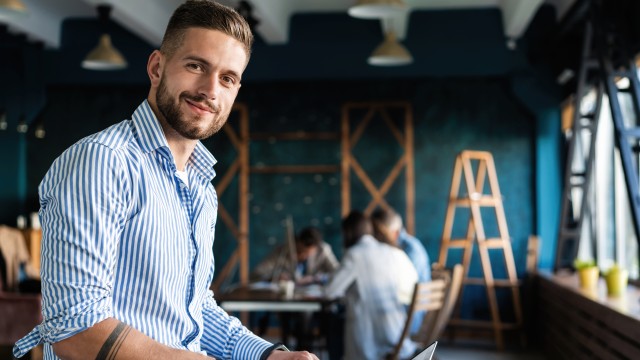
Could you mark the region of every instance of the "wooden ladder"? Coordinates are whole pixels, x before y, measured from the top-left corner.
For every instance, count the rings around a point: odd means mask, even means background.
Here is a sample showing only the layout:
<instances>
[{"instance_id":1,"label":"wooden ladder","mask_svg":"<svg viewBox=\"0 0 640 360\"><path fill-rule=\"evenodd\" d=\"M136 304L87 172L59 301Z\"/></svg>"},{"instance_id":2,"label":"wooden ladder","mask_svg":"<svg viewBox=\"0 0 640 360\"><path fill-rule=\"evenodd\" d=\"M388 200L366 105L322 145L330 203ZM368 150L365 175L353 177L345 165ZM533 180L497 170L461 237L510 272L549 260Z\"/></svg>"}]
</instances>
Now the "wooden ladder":
<instances>
[{"instance_id":1,"label":"wooden ladder","mask_svg":"<svg viewBox=\"0 0 640 360\"><path fill-rule=\"evenodd\" d=\"M449 324L456 327L485 328L493 328L497 349L504 350L503 330L522 329L522 312L519 287L513 255L493 158L490 152L464 150L456 158L438 263L442 267L446 266L448 250L452 248L464 248L462 265L464 269L463 286L457 301L457 310ZM480 285L486 287L491 316L491 321L468 320L460 318L460 306L466 285ZM516 323L501 322L496 295L496 287L507 287L511 289ZM452 238L455 212L459 208L468 208L470 212L465 238ZM494 279L488 249L503 250L507 279ZM481 212L482 207L493 208L500 236L487 238ZM477 243L484 277L469 277L469 269L474 243ZM460 195L463 174L467 192ZM485 180L488 176L488 194L484 194ZM525 343L524 334L521 332L521 341Z\"/></svg>"}]
</instances>

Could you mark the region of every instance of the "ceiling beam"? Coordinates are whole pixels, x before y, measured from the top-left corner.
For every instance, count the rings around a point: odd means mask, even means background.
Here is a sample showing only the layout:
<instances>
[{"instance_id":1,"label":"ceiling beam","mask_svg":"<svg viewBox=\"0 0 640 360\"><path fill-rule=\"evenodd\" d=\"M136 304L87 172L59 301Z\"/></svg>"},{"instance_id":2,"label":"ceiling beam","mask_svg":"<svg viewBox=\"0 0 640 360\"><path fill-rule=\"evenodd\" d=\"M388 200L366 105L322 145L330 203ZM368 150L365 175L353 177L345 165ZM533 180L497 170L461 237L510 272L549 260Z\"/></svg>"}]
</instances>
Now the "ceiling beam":
<instances>
[{"instance_id":1,"label":"ceiling beam","mask_svg":"<svg viewBox=\"0 0 640 360\"><path fill-rule=\"evenodd\" d=\"M173 10L181 4L184 0L57 0L53 1L33 0L23 0L30 12L25 16L17 16L0 13L0 22L7 24L10 32L26 34L29 40L41 41L49 48L58 48L60 44L60 29L63 21L68 18L79 17L97 17L96 6L105 2L113 6L112 19L153 46L159 46L167 24ZM290 17L296 13L323 12L346 12L352 1L340 0L267 0L249 0L253 7L255 16L259 21L256 30L268 44L286 44L289 40ZM557 7L560 14L575 0L405 0L410 10L434 10L496 7L501 9L505 34L507 38L518 38L525 31L538 8L545 1ZM398 38L403 39L406 35L408 15L392 19L390 26L394 29ZM237 7L239 0L218 0L226 5Z\"/></svg>"},{"instance_id":2,"label":"ceiling beam","mask_svg":"<svg viewBox=\"0 0 640 360\"><path fill-rule=\"evenodd\" d=\"M62 23L66 18L73 17L83 17L91 14L95 14L95 10L78 0L60 0L52 1L30 0L23 0L27 10L27 14L21 14L0 12L0 21L8 26L9 32L25 34L28 40L42 42L46 48L58 48L60 45L60 31Z\"/></svg>"}]
</instances>

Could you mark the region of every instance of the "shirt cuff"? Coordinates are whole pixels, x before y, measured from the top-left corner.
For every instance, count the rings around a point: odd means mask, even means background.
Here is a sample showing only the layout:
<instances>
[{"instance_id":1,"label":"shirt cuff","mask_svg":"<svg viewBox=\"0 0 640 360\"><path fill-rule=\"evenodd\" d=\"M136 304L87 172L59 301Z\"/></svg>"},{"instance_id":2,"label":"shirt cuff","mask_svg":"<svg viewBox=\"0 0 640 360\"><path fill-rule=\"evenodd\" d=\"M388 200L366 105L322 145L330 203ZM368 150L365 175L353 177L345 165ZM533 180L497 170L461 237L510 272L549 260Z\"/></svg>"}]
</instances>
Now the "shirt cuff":
<instances>
[{"instance_id":1,"label":"shirt cuff","mask_svg":"<svg viewBox=\"0 0 640 360\"><path fill-rule=\"evenodd\" d=\"M249 333L239 339L237 343L233 352L233 359L259 359L263 352L272 346L273 344L251 333Z\"/></svg>"},{"instance_id":2,"label":"shirt cuff","mask_svg":"<svg viewBox=\"0 0 640 360\"><path fill-rule=\"evenodd\" d=\"M267 360L267 359L273 351L284 351L288 352L289 350L284 344L280 343L277 343L264 350L260 358L260 360Z\"/></svg>"}]
</instances>

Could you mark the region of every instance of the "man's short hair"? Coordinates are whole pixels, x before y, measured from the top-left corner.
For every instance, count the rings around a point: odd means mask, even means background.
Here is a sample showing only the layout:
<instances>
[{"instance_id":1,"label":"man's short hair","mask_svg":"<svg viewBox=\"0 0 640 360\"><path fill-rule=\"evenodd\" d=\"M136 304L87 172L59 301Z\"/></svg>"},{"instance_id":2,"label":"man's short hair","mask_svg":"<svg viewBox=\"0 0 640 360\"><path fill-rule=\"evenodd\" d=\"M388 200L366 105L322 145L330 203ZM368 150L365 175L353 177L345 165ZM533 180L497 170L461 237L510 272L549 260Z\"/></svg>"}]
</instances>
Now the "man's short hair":
<instances>
[{"instance_id":1,"label":"man's short hair","mask_svg":"<svg viewBox=\"0 0 640 360\"><path fill-rule=\"evenodd\" d=\"M297 236L296 241L306 247L317 246L321 245L322 239L322 234L317 228L313 227L306 227L301 230Z\"/></svg>"},{"instance_id":2,"label":"man's short hair","mask_svg":"<svg viewBox=\"0 0 640 360\"><path fill-rule=\"evenodd\" d=\"M185 31L190 28L201 28L219 31L234 38L243 44L247 57L248 62L251 52L254 37L246 20L234 9L218 3L214 1L204 0L188 0L175 10L169 21L161 44L160 51L170 58L182 44L184 39Z\"/></svg>"},{"instance_id":3,"label":"man's short hair","mask_svg":"<svg viewBox=\"0 0 640 360\"><path fill-rule=\"evenodd\" d=\"M345 248L349 248L357 243L362 236L367 235L373 235L372 227L370 219L361 212L356 210L353 210L343 219L342 224L343 239Z\"/></svg>"},{"instance_id":4,"label":"man's short hair","mask_svg":"<svg viewBox=\"0 0 640 360\"><path fill-rule=\"evenodd\" d=\"M372 213L371 218L374 224L382 225L392 232L398 231L402 229L403 225L402 219L398 213L391 209L378 208Z\"/></svg>"}]
</instances>

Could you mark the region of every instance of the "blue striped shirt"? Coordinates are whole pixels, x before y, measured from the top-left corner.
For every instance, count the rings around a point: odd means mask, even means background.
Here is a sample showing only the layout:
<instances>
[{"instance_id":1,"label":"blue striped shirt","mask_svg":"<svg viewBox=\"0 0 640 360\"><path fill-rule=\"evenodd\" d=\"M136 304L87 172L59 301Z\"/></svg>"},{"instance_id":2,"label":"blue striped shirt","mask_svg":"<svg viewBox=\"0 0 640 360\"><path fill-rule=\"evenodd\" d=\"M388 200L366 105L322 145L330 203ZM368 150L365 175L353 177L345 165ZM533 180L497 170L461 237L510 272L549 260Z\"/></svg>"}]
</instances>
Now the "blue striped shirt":
<instances>
[{"instance_id":1,"label":"blue striped shirt","mask_svg":"<svg viewBox=\"0 0 640 360\"><path fill-rule=\"evenodd\" d=\"M148 104L145 100L135 111L132 120L126 120L81 140L66 151L55 161L39 186L40 202L40 216L43 230L42 267L43 322L15 345L14 354L20 357L39 343L44 343L45 359L56 359L51 344L72 336L107 318L113 317L137 329L159 342L171 347L204 353L219 359L257 359L271 344L256 336L218 307L209 288L214 272L213 244L217 210L217 196L211 181L215 175L213 168L216 160L199 142L186 165L189 187L176 175L176 166L160 125Z\"/></svg>"}]
</instances>

